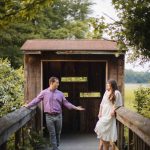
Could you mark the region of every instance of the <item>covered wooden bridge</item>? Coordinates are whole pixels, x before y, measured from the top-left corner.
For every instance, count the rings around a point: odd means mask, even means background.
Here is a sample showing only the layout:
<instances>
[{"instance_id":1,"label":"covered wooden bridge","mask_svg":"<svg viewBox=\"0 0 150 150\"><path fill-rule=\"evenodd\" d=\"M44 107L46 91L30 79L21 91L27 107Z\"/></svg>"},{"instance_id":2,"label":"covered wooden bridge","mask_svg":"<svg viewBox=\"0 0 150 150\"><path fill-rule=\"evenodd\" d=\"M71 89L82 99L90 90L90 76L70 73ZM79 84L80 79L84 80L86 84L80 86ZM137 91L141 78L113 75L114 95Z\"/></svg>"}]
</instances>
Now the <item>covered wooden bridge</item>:
<instances>
[{"instance_id":1,"label":"covered wooden bridge","mask_svg":"<svg viewBox=\"0 0 150 150\"><path fill-rule=\"evenodd\" d=\"M73 133L74 134L92 134L96 123L100 103L105 90L106 81L109 79L115 79L119 85L119 89L124 96L124 53L119 51L115 42L104 40L27 40L24 44L21 49L24 53L25 84L25 100L31 100L42 90L48 87L48 81L49 77L54 76L58 77L60 80L60 85L59 89L64 92L67 99L72 103L76 105L81 105L86 108L86 112L81 112L69 111L65 109L63 111L63 134ZM117 110L117 118L118 136L117 147L121 150L127 149L130 150L150 150L150 120L136 113L131 111L124 107L122 107ZM15 134L15 141L14 146L19 150L18 144L23 141L22 139L24 126L32 122L32 127L37 131L42 130L45 125L45 117L43 113L42 103L36 108L30 110L23 108L9 114L0 119L0 148L4 150L7 149L7 140L11 134ZM128 134L128 140L125 140L125 133ZM44 132L46 132L46 128Z\"/></svg>"}]
</instances>

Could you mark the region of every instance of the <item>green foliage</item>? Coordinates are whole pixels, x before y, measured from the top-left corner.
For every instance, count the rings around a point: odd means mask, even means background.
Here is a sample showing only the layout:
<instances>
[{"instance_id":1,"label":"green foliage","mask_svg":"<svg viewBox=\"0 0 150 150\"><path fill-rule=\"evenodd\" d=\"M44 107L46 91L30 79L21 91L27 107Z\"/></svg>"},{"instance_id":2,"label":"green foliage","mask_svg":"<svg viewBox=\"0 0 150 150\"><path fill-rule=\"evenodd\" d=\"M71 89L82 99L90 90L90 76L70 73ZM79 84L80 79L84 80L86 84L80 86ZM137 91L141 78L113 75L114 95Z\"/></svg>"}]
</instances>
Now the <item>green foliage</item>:
<instances>
[{"instance_id":1,"label":"green foliage","mask_svg":"<svg viewBox=\"0 0 150 150\"><path fill-rule=\"evenodd\" d=\"M31 146L35 149L39 149L39 150L47 146L48 144L47 140L43 137L43 133L41 132L38 133L34 131L30 131L29 135L29 139Z\"/></svg>"},{"instance_id":2,"label":"green foliage","mask_svg":"<svg viewBox=\"0 0 150 150\"><path fill-rule=\"evenodd\" d=\"M146 88L140 87L138 89L134 91L135 97L135 105L134 107L136 108L137 112L144 116L148 118L150 118L150 88Z\"/></svg>"},{"instance_id":3,"label":"green foliage","mask_svg":"<svg viewBox=\"0 0 150 150\"><path fill-rule=\"evenodd\" d=\"M125 70L125 82L128 83L150 83L150 72L138 72L131 70Z\"/></svg>"},{"instance_id":4,"label":"green foliage","mask_svg":"<svg viewBox=\"0 0 150 150\"><path fill-rule=\"evenodd\" d=\"M4 28L1 28L0 31L0 38L1 36L0 45L0 58L8 58L10 60L11 66L13 66L15 68L19 68L23 63L23 55L21 50L20 49L20 48L22 45L27 39L43 37L40 35L41 34L36 32L37 28L30 22L26 22L26 24L22 22L18 23L12 23Z\"/></svg>"},{"instance_id":5,"label":"green foliage","mask_svg":"<svg viewBox=\"0 0 150 150\"><path fill-rule=\"evenodd\" d=\"M23 55L21 51L20 52L20 48L24 42L28 39L77 39L92 38L94 34L90 30L90 26L91 22L88 17L88 14L91 12L90 7L93 4L88 0L61 0L63 1L58 0L54 0L52 4L50 6L43 9L39 9L36 13L37 15L33 17L32 16L30 20L24 19L26 20L15 20L14 22L10 21L9 25L1 27L0 30L0 58L7 58L10 60L11 64L14 68L17 68L22 65L23 61L22 62ZM96 35L98 36L96 37L101 36L101 33L100 35ZM12 0L9 2L11 3L13 1ZM31 2L30 0L28 1ZM47 0L42 0L45 1ZM1 8L0 11L1 13Z\"/></svg>"},{"instance_id":6,"label":"green foliage","mask_svg":"<svg viewBox=\"0 0 150 150\"><path fill-rule=\"evenodd\" d=\"M89 24L92 29L92 32L87 33L89 34L89 37L87 38L94 39L101 39L103 34L105 30L105 28L106 30L108 26L107 25L104 21L105 21L105 18L103 17L99 18L95 18L91 17L93 18L89 18Z\"/></svg>"},{"instance_id":7,"label":"green foliage","mask_svg":"<svg viewBox=\"0 0 150 150\"><path fill-rule=\"evenodd\" d=\"M49 147L49 140L44 138L42 133L41 131L37 132L34 130L30 128L29 129L29 125L25 125L24 127L20 129L20 131L21 137L20 135L20 140L17 146L18 146L19 150L42 150L46 148L47 147ZM7 149L10 150L16 150L15 145L15 134L14 134L10 136L7 142Z\"/></svg>"},{"instance_id":8,"label":"green foliage","mask_svg":"<svg viewBox=\"0 0 150 150\"><path fill-rule=\"evenodd\" d=\"M124 48L129 49L129 47L132 51L132 57L131 55L132 61L133 61L139 58L140 56L141 62L149 61L150 57L150 46L149 42L150 36L149 26L150 22L150 4L149 0L127 0L129 1L121 0L112 0L112 3L117 11L118 11L118 16L120 20L121 21L116 21L113 25L114 32L114 36L113 38L117 40L121 48L126 49Z\"/></svg>"},{"instance_id":9,"label":"green foliage","mask_svg":"<svg viewBox=\"0 0 150 150\"><path fill-rule=\"evenodd\" d=\"M134 105L134 101L135 97L134 94L134 90L136 90L139 86L139 84L125 84L125 88L124 93L125 91L124 96L124 103L125 107L131 109L129 110L135 111Z\"/></svg>"},{"instance_id":10,"label":"green foliage","mask_svg":"<svg viewBox=\"0 0 150 150\"><path fill-rule=\"evenodd\" d=\"M24 91L23 84L24 80L23 79L23 71L22 67L16 70L15 71L12 67L11 69L10 63L7 59L3 60L4 59L0 59L0 117L9 112L13 111L18 108L23 104L23 99L24 99L23 95Z\"/></svg>"},{"instance_id":11,"label":"green foliage","mask_svg":"<svg viewBox=\"0 0 150 150\"><path fill-rule=\"evenodd\" d=\"M42 38L57 39L77 39L86 38L86 34L89 30L88 19L88 15L90 12L90 6L93 4L89 2L89 0L64 0L62 1L58 0L54 0L54 2L52 6L42 11L38 16L34 18L34 22L36 23L35 27L37 28L37 32L38 32L42 33L39 35L43 35Z\"/></svg>"},{"instance_id":12,"label":"green foliage","mask_svg":"<svg viewBox=\"0 0 150 150\"><path fill-rule=\"evenodd\" d=\"M23 20L28 20L32 18L41 10L46 7L47 7L52 4L53 1L51 0L16 0L1 0L0 3L0 27L2 27L6 25L10 24L10 22L18 21Z\"/></svg>"}]
</instances>

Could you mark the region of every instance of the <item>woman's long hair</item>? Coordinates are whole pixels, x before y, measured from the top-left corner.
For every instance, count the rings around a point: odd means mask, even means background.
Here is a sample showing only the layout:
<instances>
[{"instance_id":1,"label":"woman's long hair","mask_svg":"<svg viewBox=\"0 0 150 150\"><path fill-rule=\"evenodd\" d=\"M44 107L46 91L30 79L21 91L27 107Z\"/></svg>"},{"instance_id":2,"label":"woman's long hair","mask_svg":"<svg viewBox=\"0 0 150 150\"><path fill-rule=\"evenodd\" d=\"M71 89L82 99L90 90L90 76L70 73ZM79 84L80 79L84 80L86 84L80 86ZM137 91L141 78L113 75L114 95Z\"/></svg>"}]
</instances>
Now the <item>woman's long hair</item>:
<instances>
[{"instance_id":1,"label":"woman's long hair","mask_svg":"<svg viewBox=\"0 0 150 150\"><path fill-rule=\"evenodd\" d=\"M109 96L109 99L114 105L115 99L116 101L115 90L118 90L118 88L117 84L115 80L111 79L112 80L108 80L107 83L110 84L110 85L112 89L112 91Z\"/></svg>"}]
</instances>

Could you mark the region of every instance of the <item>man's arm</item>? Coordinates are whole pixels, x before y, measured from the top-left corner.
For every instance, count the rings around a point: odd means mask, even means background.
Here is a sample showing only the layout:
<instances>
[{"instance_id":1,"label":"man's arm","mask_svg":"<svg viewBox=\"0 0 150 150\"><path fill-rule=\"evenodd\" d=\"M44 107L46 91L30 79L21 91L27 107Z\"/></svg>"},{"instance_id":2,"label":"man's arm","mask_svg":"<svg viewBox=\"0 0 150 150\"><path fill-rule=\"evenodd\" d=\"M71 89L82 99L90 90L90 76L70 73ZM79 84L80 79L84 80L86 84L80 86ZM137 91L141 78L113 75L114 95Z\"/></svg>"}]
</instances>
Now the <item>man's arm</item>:
<instances>
[{"instance_id":1,"label":"man's arm","mask_svg":"<svg viewBox=\"0 0 150 150\"><path fill-rule=\"evenodd\" d=\"M69 109L72 109L82 111L86 109L81 106L76 106L72 104L70 102L69 103L67 99L66 101L66 98L64 96L63 94L63 102L62 102L65 107Z\"/></svg>"},{"instance_id":2,"label":"man's arm","mask_svg":"<svg viewBox=\"0 0 150 150\"><path fill-rule=\"evenodd\" d=\"M28 108L32 107L36 105L43 100L44 96L43 92L40 92L40 94L30 102L27 104L23 105L23 106Z\"/></svg>"}]
</instances>

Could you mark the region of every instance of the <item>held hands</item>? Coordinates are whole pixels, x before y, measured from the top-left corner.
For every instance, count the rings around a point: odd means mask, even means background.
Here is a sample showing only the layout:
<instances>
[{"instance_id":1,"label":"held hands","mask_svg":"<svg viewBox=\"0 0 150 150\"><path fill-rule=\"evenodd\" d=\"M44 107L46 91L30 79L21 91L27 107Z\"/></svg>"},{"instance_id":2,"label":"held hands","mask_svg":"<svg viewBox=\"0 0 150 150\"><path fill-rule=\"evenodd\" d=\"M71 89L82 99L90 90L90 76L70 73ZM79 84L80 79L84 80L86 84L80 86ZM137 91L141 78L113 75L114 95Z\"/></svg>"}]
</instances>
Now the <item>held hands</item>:
<instances>
[{"instance_id":1,"label":"held hands","mask_svg":"<svg viewBox=\"0 0 150 150\"><path fill-rule=\"evenodd\" d=\"M77 106L76 109L76 110L83 111L86 109L81 106Z\"/></svg>"}]
</instances>

